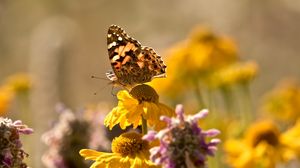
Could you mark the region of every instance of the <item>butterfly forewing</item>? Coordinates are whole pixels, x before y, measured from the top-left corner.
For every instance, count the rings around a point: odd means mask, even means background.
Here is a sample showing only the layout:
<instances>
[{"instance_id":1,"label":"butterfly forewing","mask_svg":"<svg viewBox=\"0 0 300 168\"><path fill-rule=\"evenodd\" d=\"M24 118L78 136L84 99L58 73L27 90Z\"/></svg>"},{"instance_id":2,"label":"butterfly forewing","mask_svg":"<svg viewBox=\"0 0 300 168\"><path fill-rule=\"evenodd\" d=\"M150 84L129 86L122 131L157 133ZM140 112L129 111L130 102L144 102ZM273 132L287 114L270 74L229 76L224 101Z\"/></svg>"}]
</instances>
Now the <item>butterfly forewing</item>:
<instances>
[{"instance_id":1,"label":"butterfly forewing","mask_svg":"<svg viewBox=\"0 0 300 168\"><path fill-rule=\"evenodd\" d=\"M160 56L158 56L152 48L143 46L136 40L128 36L123 29L115 25L109 27L107 38L107 41L109 57L115 77L113 79L111 72L108 76L109 79L116 83L120 84L124 86L132 86L143 83L151 81L155 77L163 77L164 75L166 66L164 65L162 60Z\"/></svg>"}]
</instances>

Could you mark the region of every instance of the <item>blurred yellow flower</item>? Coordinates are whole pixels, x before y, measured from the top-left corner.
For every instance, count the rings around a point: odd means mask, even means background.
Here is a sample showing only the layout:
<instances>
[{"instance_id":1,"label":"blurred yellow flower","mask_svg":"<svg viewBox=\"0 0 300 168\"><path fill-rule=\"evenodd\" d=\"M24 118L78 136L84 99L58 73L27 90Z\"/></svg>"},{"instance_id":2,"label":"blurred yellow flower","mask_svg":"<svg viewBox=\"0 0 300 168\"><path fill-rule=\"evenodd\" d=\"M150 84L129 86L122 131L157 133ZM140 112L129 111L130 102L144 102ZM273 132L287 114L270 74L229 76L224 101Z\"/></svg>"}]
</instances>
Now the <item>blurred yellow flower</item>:
<instances>
[{"instance_id":1,"label":"blurred yellow flower","mask_svg":"<svg viewBox=\"0 0 300 168\"><path fill-rule=\"evenodd\" d=\"M119 124L122 129L124 129L128 126L133 125L133 128L137 128L137 126L142 124L142 116L146 120L149 126L156 130L158 130L165 127L165 122L161 121L160 118L161 115L170 116L174 116L175 114L174 110L163 104L158 101L159 97L154 89L148 85L143 84L134 87L130 92L123 90L118 92L117 96L119 101L117 106L105 117L104 124L111 129L116 125Z\"/></svg>"},{"instance_id":2,"label":"blurred yellow flower","mask_svg":"<svg viewBox=\"0 0 300 168\"><path fill-rule=\"evenodd\" d=\"M4 116L7 112L13 98L14 98L14 94L13 89L9 86L3 85L5 86L0 86L0 116Z\"/></svg>"},{"instance_id":3,"label":"blurred yellow flower","mask_svg":"<svg viewBox=\"0 0 300 168\"><path fill-rule=\"evenodd\" d=\"M11 86L16 93L25 92L29 90L32 86L32 82L28 74L24 73L18 73L13 75L9 77L8 77L6 81L7 85Z\"/></svg>"},{"instance_id":4,"label":"blurred yellow flower","mask_svg":"<svg viewBox=\"0 0 300 168\"><path fill-rule=\"evenodd\" d=\"M276 119L280 121L284 121L288 123L295 123L296 120L299 119L300 115L300 84L295 81L291 80L285 80L287 81L283 81L276 86L271 92L266 94L262 107L262 111L268 112L270 114Z\"/></svg>"},{"instance_id":5,"label":"blurred yellow flower","mask_svg":"<svg viewBox=\"0 0 300 168\"><path fill-rule=\"evenodd\" d=\"M246 131L245 138L241 140L234 139L230 139L225 142L224 148L227 153L227 161L232 167L237 168L251 168L255 167L268 168L275 168L277 164L281 163L285 163L294 159L299 156L300 146L298 142L300 137L300 122L292 128L285 133L281 133L274 123L268 120L255 123ZM296 143L298 145L292 145Z\"/></svg>"},{"instance_id":6,"label":"blurred yellow flower","mask_svg":"<svg viewBox=\"0 0 300 168\"><path fill-rule=\"evenodd\" d=\"M0 116L3 116L8 110L10 106L12 101L18 93L25 92L23 91L28 91L31 87L31 82L28 75L24 73L18 73L7 77L2 86L0 86Z\"/></svg>"},{"instance_id":7,"label":"blurred yellow flower","mask_svg":"<svg viewBox=\"0 0 300 168\"><path fill-rule=\"evenodd\" d=\"M186 47L186 56L188 57L183 57L182 60L187 62L184 62L192 65L192 68L196 67L196 71L192 70L192 72L196 73L209 72L221 68L230 64L237 60L237 49L233 41L227 37L217 35L213 33L210 29L202 27L197 27L191 32L190 38Z\"/></svg>"},{"instance_id":8,"label":"blurred yellow flower","mask_svg":"<svg viewBox=\"0 0 300 168\"><path fill-rule=\"evenodd\" d=\"M100 152L94 150L88 149L84 149L80 150L80 155L86 159L96 161L89 168L157 168L160 166L156 166L149 160L150 154L149 150L151 146L146 140L142 140L142 135L135 132L129 132L123 134L116 138L112 142L112 153Z\"/></svg>"},{"instance_id":9,"label":"blurred yellow flower","mask_svg":"<svg viewBox=\"0 0 300 168\"><path fill-rule=\"evenodd\" d=\"M237 49L233 41L226 37L220 36L215 34L209 29L202 27L196 27L192 32L189 38L171 48L167 54L166 64L168 65L167 72L169 77L163 81L159 80L152 81L151 83L158 91L168 96L175 97L184 92L186 92L186 88L191 85L195 85L194 81L200 79L204 80L213 72L230 64L234 62L238 59L237 54Z\"/></svg>"},{"instance_id":10,"label":"blurred yellow flower","mask_svg":"<svg viewBox=\"0 0 300 168\"><path fill-rule=\"evenodd\" d=\"M286 131L281 137L281 142L288 148L286 149L291 149L285 155L286 160L299 158L300 156L300 140L299 142L300 136L300 120L299 118L295 125Z\"/></svg>"},{"instance_id":11,"label":"blurred yellow flower","mask_svg":"<svg viewBox=\"0 0 300 168\"><path fill-rule=\"evenodd\" d=\"M253 80L256 76L257 75L258 67L256 63L252 61L248 61L250 62L243 62L235 63L219 70L217 71L212 75L211 76L209 80L207 80L211 83L209 85L213 87L227 87L236 84L247 84Z\"/></svg>"}]
</instances>

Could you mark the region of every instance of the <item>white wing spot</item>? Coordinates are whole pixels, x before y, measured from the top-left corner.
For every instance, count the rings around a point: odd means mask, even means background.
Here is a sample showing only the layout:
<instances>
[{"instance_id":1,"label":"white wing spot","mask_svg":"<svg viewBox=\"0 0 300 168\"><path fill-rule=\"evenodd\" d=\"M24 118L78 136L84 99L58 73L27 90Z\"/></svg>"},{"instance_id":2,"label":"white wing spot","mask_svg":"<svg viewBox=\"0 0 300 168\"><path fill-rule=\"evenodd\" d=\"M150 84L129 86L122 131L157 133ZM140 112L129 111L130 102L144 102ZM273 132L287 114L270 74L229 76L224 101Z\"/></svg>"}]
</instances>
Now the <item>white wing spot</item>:
<instances>
[{"instance_id":1,"label":"white wing spot","mask_svg":"<svg viewBox=\"0 0 300 168\"><path fill-rule=\"evenodd\" d=\"M116 42L113 42L108 45L108 49L109 49L114 46L116 46Z\"/></svg>"},{"instance_id":2,"label":"white wing spot","mask_svg":"<svg viewBox=\"0 0 300 168\"><path fill-rule=\"evenodd\" d=\"M108 38L112 38L110 37L113 35L109 34L107 36Z\"/></svg>"},{"instance_id":3,"label":"white wing spot","mask_svg":"<svg viewBox=\"0 0 300 168\"><path fill-rule=\"evenodd\" d=\"M122 41L122 37L118 37L118 40L121 41Z\"/></svg>"},{"instance_id":4,"label":"white wing spot","mask_svg":"<svg viewBox=\"0 0 300 168\"><path fill-rule=\"evenodd\" d=\"M113 55L112 61L114 62L120 58L120 56L119 55L115 55L114 57Z\"/></svg>"}]
</instances>

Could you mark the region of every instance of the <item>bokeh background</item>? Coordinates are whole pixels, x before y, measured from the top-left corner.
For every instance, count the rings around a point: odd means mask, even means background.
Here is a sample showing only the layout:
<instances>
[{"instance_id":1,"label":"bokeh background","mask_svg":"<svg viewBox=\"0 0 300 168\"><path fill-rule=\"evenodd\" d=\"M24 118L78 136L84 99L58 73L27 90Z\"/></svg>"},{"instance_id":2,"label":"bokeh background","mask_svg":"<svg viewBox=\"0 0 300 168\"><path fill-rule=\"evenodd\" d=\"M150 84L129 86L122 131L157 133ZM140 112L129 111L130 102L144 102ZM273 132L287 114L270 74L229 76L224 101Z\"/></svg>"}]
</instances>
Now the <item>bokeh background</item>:
<instances>
[{"instance_id":1,"label":"bokeh background","mask_svg":"<svg viewBox=\"0 0 300 168\"><path fill-rule=\"evenodd\" d=\"M197 25L204 25L209 27L215 32L226 35L234 39L238 47L240 58L247 60L256 60L260 70L259 75L251 86L251 93L255 104L257 104L265 92L272 87L281 79L289 77L300 78L300 60L299 56L300 50L300 2L296 0L246 0L242 1L230 0L213 0L209 1L201 0L168 0L162 1L158 0L146 1L133 0L129 1L103 0L91 0L87 1L73 0L25 0L21 1L13 0L0 0L0 80L12 74L22 72L30 74L34 84L28 100L28 110L13 110L9 115L16 119L20 119L35 130L35 134L27 139L27 151L30 155L29 164L33 167L43 167L40 160L44 147L40 140L40 136L49 126L49 121L55 118L56 114L53 110L56 103L61 102L74 109L82 107L89 103L95 103L105 101L116 103L115 97L111 95L111 87L106 80L91 79L91 75L105 78L105 73L110 67L107 51L106 39L108 26L114 23L124 28L128 34L137 39L144 45L153 47L163 58L167 48L186 38L190 31Z\"/></svg>"}]
</instances>

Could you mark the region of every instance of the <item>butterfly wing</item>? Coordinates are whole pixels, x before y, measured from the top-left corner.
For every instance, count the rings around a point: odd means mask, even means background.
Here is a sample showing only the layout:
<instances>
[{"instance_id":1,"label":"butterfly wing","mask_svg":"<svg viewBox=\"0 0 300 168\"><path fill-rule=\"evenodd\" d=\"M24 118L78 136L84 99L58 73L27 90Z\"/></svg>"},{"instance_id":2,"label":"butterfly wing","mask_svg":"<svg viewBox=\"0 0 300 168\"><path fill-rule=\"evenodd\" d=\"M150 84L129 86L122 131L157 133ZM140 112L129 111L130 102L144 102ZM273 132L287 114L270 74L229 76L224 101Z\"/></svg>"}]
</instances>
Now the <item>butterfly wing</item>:
<instances>
[{"instance_id":1,"label":"butterfly wing","mask_svg":"<svg viewBox=\"0 0 300 168\"><path fill-rule=\"evenodd\" d=\"M108 78L120 84L125 86L129 85L133 85L147 82L151 81L153 77L159 76L165 73L165 69L166 67L163 63L160 57L156 54L152 48L148 47L142 47L140 43L136 40L128 36L124 30L116 25L113 25L109 27L107 39L108 51L109 57L115 77L111 78L111 73Z\"/></svg>"},{"instance_id":2,"label":"butterfly wing","mask_svg":"<svg viewBox=\"0 0 300 168\"><path fill-rule=\"evenodd\" d=\"M143 46L142 49L142 50L138 57L138 62L137 62L140 67L144 66L144 70L145 70L147 74L150 74L152 78L157 77L165 77L165 72L166 66L161 58L152 48Z\"/></svg>"}]
</instances>

